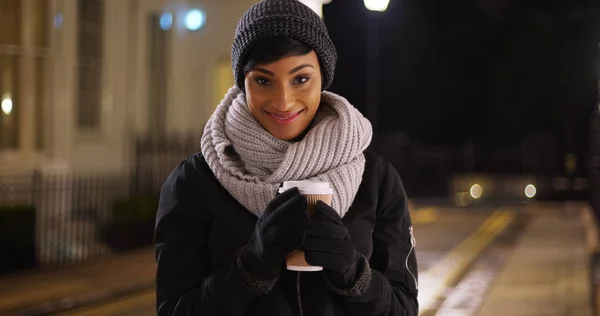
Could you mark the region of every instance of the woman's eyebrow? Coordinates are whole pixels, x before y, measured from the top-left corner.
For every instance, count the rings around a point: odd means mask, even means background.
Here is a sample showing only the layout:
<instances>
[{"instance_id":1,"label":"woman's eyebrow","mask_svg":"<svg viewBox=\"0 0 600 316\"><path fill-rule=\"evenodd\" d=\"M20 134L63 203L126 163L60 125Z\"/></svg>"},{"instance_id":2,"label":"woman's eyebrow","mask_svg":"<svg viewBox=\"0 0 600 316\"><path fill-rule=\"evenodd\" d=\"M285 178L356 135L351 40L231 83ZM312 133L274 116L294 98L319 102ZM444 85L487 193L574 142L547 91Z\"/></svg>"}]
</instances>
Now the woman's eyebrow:
<instances>
[{"instance_id":1,"label":"woman's eyebrow","mask_svg":"<svg viewBox=\"0 0 600 316\"><path fill-rule=\"evenodd\" d=\"M268 75L274 76L275 74L272 72L266 69L258 67L253 68L252 70L264 73Z\"/></svg>"},{"instance_id":2,"label":"woman's eyebrow","mask_svg":"<svg viewBox=\"0 0 600 316\"><path fill-rule=\"evenodd\" d=\"M293 74L303 69L308 67L312 68L316 68L313 65L309 64L303 64L301 65L296 67L289 71L289 74ZM257 71L268 75L274 76L276 74L275 73L266 69L260 67L256 67L251 70Z\"/></svg>"},{"instance_id":3,"label":"woman's eyebrow","mask_svg":"<svg viewBox=\"0 0 600 316\"><path fill-rule=\"evenodd\" d=\"M303 64L299 66L292 69L289 73L289 74L293 74L305 68L309 67L314 68L314 66L310 64Z\"/></svg>"}]
</instances>

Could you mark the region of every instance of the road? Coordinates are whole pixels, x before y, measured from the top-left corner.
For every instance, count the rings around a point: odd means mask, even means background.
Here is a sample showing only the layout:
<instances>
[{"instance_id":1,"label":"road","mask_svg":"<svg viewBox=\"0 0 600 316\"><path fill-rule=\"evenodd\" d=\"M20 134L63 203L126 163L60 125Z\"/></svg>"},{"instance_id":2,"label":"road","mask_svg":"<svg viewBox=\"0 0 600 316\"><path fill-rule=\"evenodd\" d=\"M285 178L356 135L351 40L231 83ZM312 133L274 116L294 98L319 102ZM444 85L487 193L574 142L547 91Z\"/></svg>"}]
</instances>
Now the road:
<instances>
[{"instance_id":1,"label":"road","mask_svg":"<svg viewBox=\"0 0 600 316\"><path fill-rule=\"evenodd\" d=\"M501 265L506 252L510 250L511 241L518 235L518 224L521 218L518 206L472 206L468 208L461 208L439 204L419 203L411 213L413 222L419 270L419 298L422 316L439 315L475 315L483 299L482 295L490 284ZM79 315L83 316L102 315L134 316L141 315L155 315L155 294L153 289L99 304L70 311L61 315Z\"/></svg>"}]
</instances>

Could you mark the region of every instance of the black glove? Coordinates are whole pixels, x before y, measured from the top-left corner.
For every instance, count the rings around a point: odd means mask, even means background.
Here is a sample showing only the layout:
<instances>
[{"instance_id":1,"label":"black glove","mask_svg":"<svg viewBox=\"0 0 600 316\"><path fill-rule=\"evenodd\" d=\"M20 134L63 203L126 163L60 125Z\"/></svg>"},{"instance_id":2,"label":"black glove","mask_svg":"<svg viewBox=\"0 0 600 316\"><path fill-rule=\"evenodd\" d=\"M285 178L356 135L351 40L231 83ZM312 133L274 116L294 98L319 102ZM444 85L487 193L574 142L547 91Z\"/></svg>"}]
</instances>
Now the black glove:
<instances>
[{"instance_id":1,"label":"black glove","mask_svg":"<svg viewBox=\"0 0 600 316\"><path fill-rule=\"evenodd\" d=\"M270 202L262 216L257 220L254 232L247 243L242 249L240 260L248 272L258 279L269 280L277 277L281 270L283 262L286 256L301 245L304 239L306 229L309 224L309 218L306 211L307 207L306 198L300 194L297 188L293 188L279 195Z\"/></svg>"},{"instance_id":2,"label":"black glove","mask_svg":"<svg viewBox=\"0 0 600 316\"><path fill-rule=\"evenodd\" d=\"M325 203L318 201L315 207L315 213L306 232L305 240L301 249L305 252L305 260L311 265L321 266L324 268L323 275L333 286L339 289L345 289L351 287L356 280L356 275L359 265L364 264L363 258L356 250L351 240L348 232L342 220L335 210Z\"/></svg>"}]
</instances>

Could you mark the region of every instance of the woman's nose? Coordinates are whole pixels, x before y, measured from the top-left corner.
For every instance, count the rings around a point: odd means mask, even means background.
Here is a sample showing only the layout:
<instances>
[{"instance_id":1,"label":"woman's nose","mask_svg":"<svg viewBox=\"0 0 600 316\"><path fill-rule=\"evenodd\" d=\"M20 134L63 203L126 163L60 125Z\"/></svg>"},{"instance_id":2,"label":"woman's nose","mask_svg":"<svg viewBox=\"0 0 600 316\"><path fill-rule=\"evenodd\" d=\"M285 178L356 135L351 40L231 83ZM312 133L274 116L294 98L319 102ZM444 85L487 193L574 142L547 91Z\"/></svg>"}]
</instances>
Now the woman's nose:
<instances>
[{"instance_id":1,"label":"woman's nose","mask_svg":"<svg viewBox=\"0 0 600 316\"><path fill-rule=\"evenodd\" d=\"M284 112L291 110L295 102L292 91L285 87L280 87L274 93L272 102L274 107L279 111Z\"/></svg>"}]
</instances>

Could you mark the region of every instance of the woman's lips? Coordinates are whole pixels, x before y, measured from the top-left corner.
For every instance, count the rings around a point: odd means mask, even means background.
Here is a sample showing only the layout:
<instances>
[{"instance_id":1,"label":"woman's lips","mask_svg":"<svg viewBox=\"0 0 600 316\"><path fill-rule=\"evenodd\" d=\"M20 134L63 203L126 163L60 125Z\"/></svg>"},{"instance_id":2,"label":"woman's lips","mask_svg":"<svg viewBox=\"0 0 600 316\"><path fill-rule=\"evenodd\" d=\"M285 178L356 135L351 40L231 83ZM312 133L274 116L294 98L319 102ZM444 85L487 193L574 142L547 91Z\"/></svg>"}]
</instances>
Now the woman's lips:
<instances>
[{"instance_id":1,"label":"woman's lips","mask_svg":"<svg viewBox=\"0 0 600 316\"><path fill-rule=\"evenodd\" d=\"M265 111L267 117L274 122L278 124L285 125L293 123L300 115L303 111L302 109L301 111L282 114L283 113L273 113L267 112Z\"/></svg>"}]
</instances>

